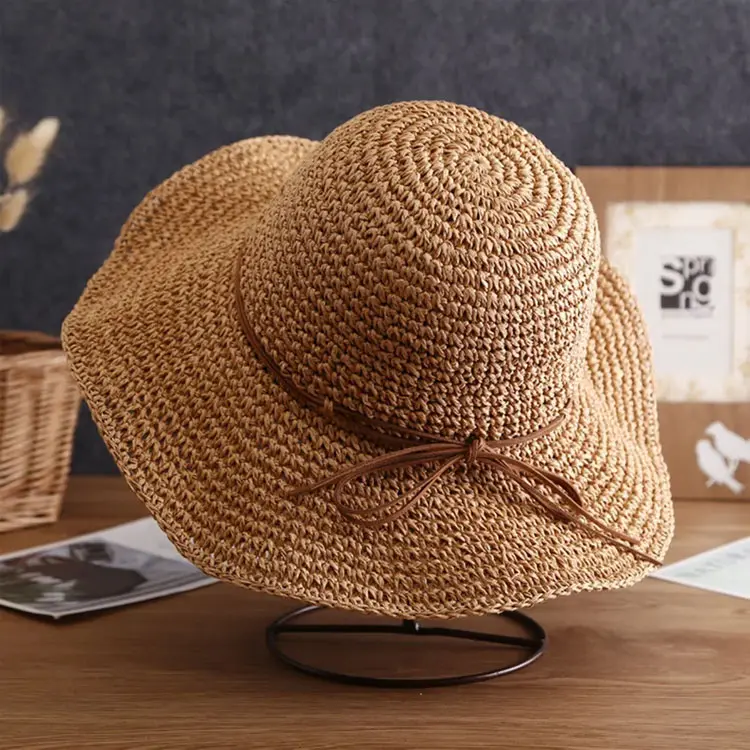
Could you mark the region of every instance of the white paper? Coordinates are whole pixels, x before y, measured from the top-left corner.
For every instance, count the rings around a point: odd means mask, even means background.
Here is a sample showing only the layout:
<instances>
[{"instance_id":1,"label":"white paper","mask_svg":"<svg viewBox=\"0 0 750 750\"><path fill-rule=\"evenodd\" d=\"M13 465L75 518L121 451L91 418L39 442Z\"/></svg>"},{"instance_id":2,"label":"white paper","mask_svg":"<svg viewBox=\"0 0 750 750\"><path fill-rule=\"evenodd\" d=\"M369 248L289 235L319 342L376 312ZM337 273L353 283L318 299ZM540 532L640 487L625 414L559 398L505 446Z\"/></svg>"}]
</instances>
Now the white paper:
<instances>
[{"instance_id":1,"label":"white paper","mask_svg":"<svg viewBox=\"0 0 750 750\"><path fill-rule=\"evenodd\" d=\"M708 551L664 567L650 575L651 577L750 600L750 537L748 537Z\"/></svg>"},{"instance_id":2,"label":"white paper","mask_svg":"<svg viewBox=\"0 0 750 750\"><path fill-rule=\"evenodd\" d=\"M112 608L187 591L216 582L184 559L160 529L153 518L144 519L62 541L0 556L0 606L55 618Z\"/></svg>"}]
</instances>

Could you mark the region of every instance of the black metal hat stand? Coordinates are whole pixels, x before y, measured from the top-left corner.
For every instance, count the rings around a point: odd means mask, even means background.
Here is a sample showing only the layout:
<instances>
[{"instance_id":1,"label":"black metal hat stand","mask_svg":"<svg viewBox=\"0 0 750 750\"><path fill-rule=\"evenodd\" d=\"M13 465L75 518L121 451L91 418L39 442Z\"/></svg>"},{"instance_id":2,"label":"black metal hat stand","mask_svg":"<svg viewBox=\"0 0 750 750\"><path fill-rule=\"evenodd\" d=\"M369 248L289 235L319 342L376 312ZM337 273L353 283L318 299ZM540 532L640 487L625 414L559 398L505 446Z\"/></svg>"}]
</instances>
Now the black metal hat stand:
<instances>
[{"instance_id":1,"label":"black metal hat stand","mask_svg":"<svg viewBox=\"0 0 750 750\"><path fill-rule=\"evenodd\" d=\"M266 640L269 651L284 664L314 677L351 685L386 688L424 688L462 685L489 680L516 672L532 664L543 654L546 644L546 632L533 618L518 612L507 612L494 616L507 621L512 621L522 628L524 636L505 635L443 626L422 625L418 621L406 619L399 624L315 624L298 622L307 616L325 609L319 606L312 605L299 608L285 614L269 625L266 631ZM497 666L476 673L429 677L381 677L361 675L337 671L303 662L290 656L282 647L282 640L287 644L292 634L317 634L381 634L419 638L434 637L465 640L496 644L499 653L507 655L508 651L520 652L520 656L509 665Z\"/></svg>"}]
</instances>

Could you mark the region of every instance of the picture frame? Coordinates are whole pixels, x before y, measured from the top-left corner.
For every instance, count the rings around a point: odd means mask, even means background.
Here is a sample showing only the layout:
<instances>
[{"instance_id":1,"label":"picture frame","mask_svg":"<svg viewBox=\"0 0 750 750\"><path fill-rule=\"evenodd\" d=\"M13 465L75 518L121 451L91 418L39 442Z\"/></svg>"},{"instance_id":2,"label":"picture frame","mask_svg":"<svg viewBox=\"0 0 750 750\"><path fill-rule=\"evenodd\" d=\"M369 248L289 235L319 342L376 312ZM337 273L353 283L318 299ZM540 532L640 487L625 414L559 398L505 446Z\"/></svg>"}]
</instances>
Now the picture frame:
<instances>
[{"instance_id":1,"label":"picture frame","mask_svg":"<svg viewBox=\"0 0 750 750\"><path fill-rule=\"evenodd\" d=\"M685 498L750 499L750 245L750 167L579 167L576 171L592 200L598 219L604 256L627 279L643 313L652 347L662 446L670 472L674 497Z\"/></svg>"}]
</instances>

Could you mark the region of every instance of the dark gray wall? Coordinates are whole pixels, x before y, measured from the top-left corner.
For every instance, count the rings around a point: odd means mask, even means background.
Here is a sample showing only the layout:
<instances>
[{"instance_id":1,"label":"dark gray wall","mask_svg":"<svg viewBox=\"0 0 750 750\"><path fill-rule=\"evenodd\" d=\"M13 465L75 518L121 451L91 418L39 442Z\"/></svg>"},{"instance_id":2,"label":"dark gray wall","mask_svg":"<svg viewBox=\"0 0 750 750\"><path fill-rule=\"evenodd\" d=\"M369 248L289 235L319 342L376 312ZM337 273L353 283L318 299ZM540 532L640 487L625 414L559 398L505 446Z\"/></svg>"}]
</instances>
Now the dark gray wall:
<instances>
[{"instance_id":1,"label":"dark gray wall","mask_svg":"<svg viewBox=\"0 0 750 750\"><path fill-rule=\"evenodd\" d=\"M55 333L88 278L107 255L120 225L144 193L174 170L219 145L250 135L282 132L318 138L357 112L389 100L441 97L473 105L524 124L570 164L745 164L750 158L750 3L742 0L214 0L0 0L0 102L28 123L48 113L62 117L62 133L29 217L0 247L0 327L35 328ZM86 413L77 434L74 470L81 472L113 471L113 466Z\"/></svg>"}]
</instances>

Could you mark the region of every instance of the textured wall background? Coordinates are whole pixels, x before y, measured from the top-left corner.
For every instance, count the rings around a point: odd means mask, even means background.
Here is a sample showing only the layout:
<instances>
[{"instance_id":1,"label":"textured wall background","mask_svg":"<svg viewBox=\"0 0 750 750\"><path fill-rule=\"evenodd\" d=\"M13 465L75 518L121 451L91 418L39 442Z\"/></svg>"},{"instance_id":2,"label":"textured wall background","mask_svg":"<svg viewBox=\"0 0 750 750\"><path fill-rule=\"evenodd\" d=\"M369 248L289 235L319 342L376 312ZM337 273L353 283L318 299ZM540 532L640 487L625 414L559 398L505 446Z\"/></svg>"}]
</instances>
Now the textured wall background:
<instances>
[{"instance_id":1,"label":"textured wall background","mask_svg":"<svg viewBox=\"0 0 750 750\"><path fill-rule=\"evenodd\" d=\"M144 193L183 164L224 143L252 135L281 132L319 138L343 120L371 106L398 99L443 98L477 106L525 125L570 164L746 164L750 159L750 2L744 0L466 0L181 0L96 2L89 0L2 0L0 7L0 102L28 124L47 114L62 117L61 136L31 213L17 232L3 239L0 255L0 327L33 328L55 333L91 274L105 258L124 219ZM86 413L78 430L74 471L112 472L113 466Z\"/></svg>"}]
</instances>

